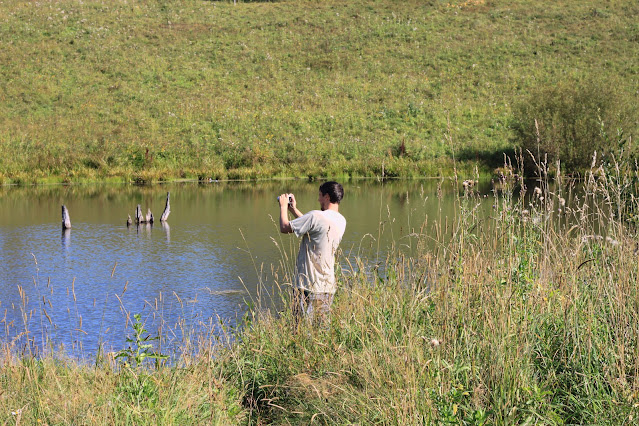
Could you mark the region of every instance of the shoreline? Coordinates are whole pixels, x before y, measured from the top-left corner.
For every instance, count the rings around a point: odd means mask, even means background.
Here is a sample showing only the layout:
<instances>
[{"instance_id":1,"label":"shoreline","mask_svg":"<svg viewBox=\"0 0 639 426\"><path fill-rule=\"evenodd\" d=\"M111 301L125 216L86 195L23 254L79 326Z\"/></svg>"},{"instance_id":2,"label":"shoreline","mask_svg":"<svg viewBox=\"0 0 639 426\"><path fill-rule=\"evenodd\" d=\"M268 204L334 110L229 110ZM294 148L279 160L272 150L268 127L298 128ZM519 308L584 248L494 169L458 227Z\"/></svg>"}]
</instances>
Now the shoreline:
<instances>
[{"instance_id":1,"label":"shoreline","mask_svg":"<svg viewBox=\"0 0 639 426\"><path fill-rule=\"evenodd\" d=\"M331 174L321 171L302 173L296 173L260 174L251 169L232 170L215 173L208 172L188 173L187 177L179 176L184 174L180 170L156 172L152 171L144 171L111 175L106 171L104 175L90 176L77 173L72 177L52 174L44 176L39 173L32 177L25 176L27 172L23 172L17 177L0 177L0 187L19 186L64 185L91 184L136 184L143 185L188 182L250 182L288 180L310 180L308 181L331 179L353 180L360 179L432 179L446 177L454 177L456 171L458 176L485 178L493 175L493 168L474 162L459 162L453 165L450 159L445 159L428 168L435 173L421 174L425 167L420 167L420 163L406 162L400 171L382 174L375 173L375 169L371 169L369 173L341 173Z\"/></svg>"}]
</instances>

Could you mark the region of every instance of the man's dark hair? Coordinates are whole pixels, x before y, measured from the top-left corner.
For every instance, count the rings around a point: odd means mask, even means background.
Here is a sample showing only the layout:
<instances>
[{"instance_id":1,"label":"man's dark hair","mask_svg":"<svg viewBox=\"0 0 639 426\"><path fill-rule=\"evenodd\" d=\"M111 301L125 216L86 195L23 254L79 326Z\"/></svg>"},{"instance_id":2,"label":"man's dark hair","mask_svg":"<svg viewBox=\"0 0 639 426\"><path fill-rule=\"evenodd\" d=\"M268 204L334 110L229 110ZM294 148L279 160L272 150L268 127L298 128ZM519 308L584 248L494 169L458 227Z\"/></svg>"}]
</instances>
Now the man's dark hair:
<instances>
[{"instance_id":1,"label":"man's dark hair","mask_svg":"<svg viewBox=\"0 0 639 426\"><path fill-rule=\"evenodd\" d=\"M319 191L324 195L329 194L330 202L335 204L339 204L343 197L344 191L342 185L334 181L324 182L319 188Z\"/></svg>"}]
</instances>

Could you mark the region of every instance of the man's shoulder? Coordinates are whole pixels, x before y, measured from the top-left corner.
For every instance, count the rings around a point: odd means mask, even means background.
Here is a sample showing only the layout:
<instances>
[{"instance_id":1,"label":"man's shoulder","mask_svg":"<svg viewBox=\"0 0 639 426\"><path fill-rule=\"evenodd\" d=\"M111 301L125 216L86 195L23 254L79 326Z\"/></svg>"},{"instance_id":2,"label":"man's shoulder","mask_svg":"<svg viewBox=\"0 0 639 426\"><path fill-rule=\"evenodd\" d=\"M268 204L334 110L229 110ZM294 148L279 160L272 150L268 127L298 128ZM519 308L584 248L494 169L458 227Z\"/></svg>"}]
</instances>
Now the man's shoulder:
<instances>
[{"instance_id":1,"label":"man's shoulder","mask_svg":"<svg viewBox=\"0 0 639 426\"><path fill-rule=\"evenodd\" d=\"M331 210L327 210L322 212L324 218L328 223L336 225L338 229L341 229L343 233L346 226L346 219L342 214L337 211Z\"/></svg>"},{"instance_id":2,"label":"man's shoulder","mask_svg":"<svg viewBox=\"0 0 639 426\"><path fill-rule=\"evenodd\" d=\"M346 220L344 216L338 211L332 210L325 210L323 213L327 216L332 218L345 221Z\"/></svg>"}]
</instances>

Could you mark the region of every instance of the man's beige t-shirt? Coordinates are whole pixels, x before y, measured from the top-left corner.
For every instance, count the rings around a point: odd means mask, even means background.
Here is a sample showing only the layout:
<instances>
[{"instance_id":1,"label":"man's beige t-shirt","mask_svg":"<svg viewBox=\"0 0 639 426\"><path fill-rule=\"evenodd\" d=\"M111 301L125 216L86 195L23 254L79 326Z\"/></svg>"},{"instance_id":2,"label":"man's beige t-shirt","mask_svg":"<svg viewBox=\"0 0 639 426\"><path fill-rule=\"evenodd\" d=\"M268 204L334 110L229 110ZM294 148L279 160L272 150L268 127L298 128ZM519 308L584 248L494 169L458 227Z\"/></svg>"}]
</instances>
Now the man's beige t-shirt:
<instances>
[{"instance_id":1,"label":"man's beige t-shirt","mask_svg":"<svg viewBox=\"0 0 639 426\"><path fill-rule=\"evenodd\" d=\"M335 254L344 233L346 225L346 220L340 213L332 210L313 210L295 219L290 222L291 227L296 236L302 237L300 248L297 259L296 287L314 293L327 293L332 294L336 293L335 266Z\"/></svg>"}]
</instances>

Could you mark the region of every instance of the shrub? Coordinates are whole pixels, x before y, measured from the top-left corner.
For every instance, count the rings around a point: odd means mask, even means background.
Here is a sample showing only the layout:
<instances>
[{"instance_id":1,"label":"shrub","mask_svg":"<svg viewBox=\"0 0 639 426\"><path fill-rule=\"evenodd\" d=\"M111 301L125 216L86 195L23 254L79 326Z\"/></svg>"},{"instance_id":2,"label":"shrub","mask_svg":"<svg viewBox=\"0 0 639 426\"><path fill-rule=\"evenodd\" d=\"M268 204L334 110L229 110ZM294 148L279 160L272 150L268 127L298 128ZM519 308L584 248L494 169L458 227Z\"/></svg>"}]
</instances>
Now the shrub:
<instances>
[{"instance_id":1,"label":"shrub","mask_svg":"<svg viewBox=\"0 0 639 426\"><path fill-rule=\"evenodd\" d=\"M579 172L591 166L594 150L601 154L617 151L626 139L621 135L621 129L636 130L630 120L631 114L630 107L619 94L613 82L590 78L583 81L569 79L561 81L556 84L543 84L532 89L527 97L513 107L514 122L513 126L517 145L525 151L529 151L537 158L543 158L547 153L549 164L553 164L559 157L568 172ZM531 170L532 159L527 155L529 162L526 168L529 174Z\"/></svg>"}]
</instances>

